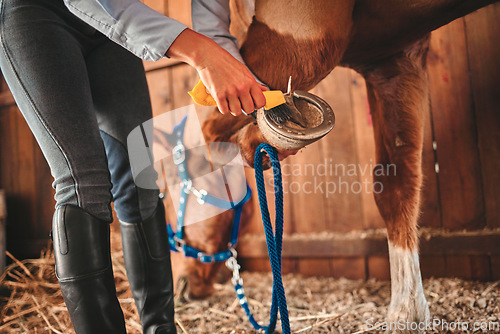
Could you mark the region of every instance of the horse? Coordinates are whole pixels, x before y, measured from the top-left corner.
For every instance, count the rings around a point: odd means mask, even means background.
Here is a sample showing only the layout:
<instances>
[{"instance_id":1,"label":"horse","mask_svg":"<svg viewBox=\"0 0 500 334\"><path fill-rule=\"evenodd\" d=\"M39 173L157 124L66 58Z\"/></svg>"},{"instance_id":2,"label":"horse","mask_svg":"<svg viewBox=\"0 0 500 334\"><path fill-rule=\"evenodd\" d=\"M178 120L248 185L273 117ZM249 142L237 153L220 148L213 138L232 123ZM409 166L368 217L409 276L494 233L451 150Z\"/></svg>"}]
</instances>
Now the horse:
<instances>
[{"instance_id":1,"label":"horse","mask_svg":"<svg viewBox=\"0 0 500 334\"><path fill-rule=\"evenodd\" d=\"M423 177L421 167L425 116L429 107L429 86L426 71L426 61L430 32L458 18L497 1L493 0L419 0L415 1L385 0L285 0L237 0L232 3L232 30L241 42L240 52L247 65L258 78L272 89L287 90L290 75L292 90L311 90L337 66L349 67L362 75L365 80L374 131L377 164L375 169L390 165L396 166L397 173L387 175L373 170L374 181L383 185L384 192L374 193L376 204L387 228L391 281L391 298L387 318L388 323L396 323L401 320L420 323L430 322L429 308L425 297L420 270L418 250L418 223L421 201L420 197ZM206 142L230 142L238 145L244 160L253 167L256 146L267 140L251 117L241 116L235 118L223 115L216 110L201 125ZM283 151L283 157L291 153ZM191 232L186 228L186 236ZM218 240L222 245L226 240Z\"/></svg>"}]
</instances>

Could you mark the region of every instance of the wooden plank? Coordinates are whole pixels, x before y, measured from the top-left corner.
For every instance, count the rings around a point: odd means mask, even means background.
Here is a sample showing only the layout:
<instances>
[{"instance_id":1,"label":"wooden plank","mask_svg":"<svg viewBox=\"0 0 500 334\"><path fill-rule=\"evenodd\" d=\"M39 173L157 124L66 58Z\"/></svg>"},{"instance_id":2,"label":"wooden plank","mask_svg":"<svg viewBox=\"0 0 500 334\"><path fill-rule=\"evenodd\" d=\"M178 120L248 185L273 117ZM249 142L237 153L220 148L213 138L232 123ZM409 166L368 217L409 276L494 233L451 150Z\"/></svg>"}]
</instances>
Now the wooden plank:
<instances>
[{"instance_id":1,"label":"wooden plank","mask_svg":"<svg viewBox=\"0 0 500 334\"><path fill-rule=\"evenodd\" d=\"M419 219L419 225L423 227L434 228L441 228L442 226L440 199L438 187L438 175L436 171L436 165L437 161L433 120L432 109L429 107L425 116L424 131L424 138L422 154L422 165L423 181L421 201L421 215Z\"/></svg>"},{"instance_id":2,"label":"wooden plank","mask_svg":"<svg viewBox=\"0 0 500 334\"><path fill-rule=\"evenodd\" d=\"M471 263L469 259L469 256L465 255L446 255L446 277L456 277L468 280L472 280Z\"/></svg>"},{"instance_id":3,"label":"wooden plank","mask_svg":"<svg viewBox=\"0 0 500 334\"><path fill-rule=\"evenodd\" d=\"M388 254L387 242L386 237L383 233L368 235L364 233L348 233L344 234L327 234L301 235L297 234L286 236L283 241L283 257L304 258L311 257L315 258L324 257L371 256ZM425 234L421 239L420 253L424 255L500 255L500 231L482 231L448 233L440 231L435 231ZM257 258L267 256L267 247L264 235L245 235L239 240L238 252L242 257Z\"/></svg>"},{"instance_id":4,"label":"wooden plank","mask_svg":"<svg viewBox=\"0 0 500 334\"><path fill-rule=\"evenodd\" d=\"M283 190L287 198L291 205L287 207L291 216L293 216L292 227L293 231L297 233L311 233L330 229L327 222L328 217L325 206L325 194L321 191L316 191L314 187L315 182L323 182L323 177L317 174L317 167L323 160L321 152L322 142L317 142L302 150L294 156L288 158L282 163L286 169L290 171L290 175L286 175L283 185Z\"/></svg>"},{"instance_id":5,"label":"wooden plank","mask_svg":"<svg viewBox=\"0 0 500 334\"><path fill-rule=\"evenodd\" d=\"M185 64L185 63L181 61L168 58L163 58L159 60L154 62L152 61L143 61L144 68L146 72L150 72L152 71L159 70Z\"/></svg>"},{"instance_id":6,"label":"wooden plank","mask_svg":"<svg viewBox=\"0 0 500 334\"><path fill-rule=\"evenodd\" d=\"M6 264L6 258L5 254L6 246L6 224L7 210L6 206L5 193L3 189L0 189L0 274L2 274L5 268Z\"/></svg>"},{"instance_id":7,"label":"wooden plank","mask_svg":"<svg viewBox=\"0 0 500 334\"><path fill-rule=\"evenodd\" d=\"M332 276L329 259L321 258L309 258L305 259L298 260L298 270L302 275L309 276L319 276L328 277Z\"/></svg>"},{"instance_id":8,"label":"wooden plank","mask_svg":"<svg viewBox=\"0 0 500 334\"><path fill-rule=\"evenodd\" d=\"M285 258L283 259L282 260L282 272L283 274L294 273L300 272L298 268L299 268L299 262L297 259L293 258Z\"/></svg>"},{"instance_id":9,"label":"wooden plank","mask_svg":"<svg viewBox=\"0 0 500 334\"><path fill-rule=\"evenodd\" d=\"M500 175L499 171L500 151L500 114L499 110L500 100L499 88L500 84L500 45L497 41L500 30L500 3L486 7L465 17L465 28L467 40L471 86L473 94L474 108L476 119L480 163L481 167L486 215L486 222L489 228L495 228L500 227Z\"/></svg>"},{"instance_id":10,"label":"wooden plank","mask_svg":"<svg viewBox=\"0 0 500 334\"><path fill-rule=\"evenodd\" d=\"M15 105L15 101L13 96L11 92L7 90L6 91L2 91L0 94L0 107L6 107L10 106Z\"/></svg>"},{"instance_id":11,"label":"wooden plank","mask_svg":"<svg viewBox=\"0 0 500 334\"><path fill-rule=\"evenodd\" d=\"M177 20L191 28L191 4L189 0L146 0L145 3L152 8L161 13ZM172 67L180 65L185 63L180 61L166 58L162 58L162 59L155 62L143 61L146 72Z\"/></svg>"},{"instance_id":12,"label":"wooden plank","mask_svg":"<svg viewBox=\"0 0 500 334\"><path fill-rule=\"evenodd\" d=\"M39 258L41 250L51 246L46 238L24 238L26 237L18 238L14 238L10 234L8 238L7 248L15 257L19 259L34 258Z\"/></svg>"},{"instance_id":13,"label":"wooden plank","mask_svg":"<svg viewBox=\"0 0 500 334\"><path fill-rule=\"evenodd\" d=\"M243 270L258 272L267 272L271 271L271 268L270 263L268 259L256 258L257 259L251 258L241 258L237 260L240 264Z\"/></svg>"},{"instance_id":14,"label":"wooden plank","mask_svg":"<svg viewBox=\"0 0 500 334\"><path fill-rule=\"evenodd\" d=\"M5 143L7 147L2 146L2 154L5 154L6 159L2 161L2 174L6 173L8 169L8 174L2 175L2 186L5 190L7 195L7 206L9 211L9 215L7 223L7 234L9 237L7 240L7 249L17 257L21 253L15 253L13 249L18 243L11 239L21 236L23 231L26 227L19 224L11 224L8 222L21 222L25 221L19 211L27 210L21 206L18 194L19 192L19 179L18 175L19 167L19 147L16 142L18 137L18 131L17 122L19 111L16 106L2 110L7 116L2 126L8 127L6 140Z\"/></svg>"},{"instance_id":15,"label":"wooden plank","mask_svg":"<svg viewBox=\"0 0 500 334\"><path fill-rule=\"evenodd\" d=\"M389 260L388 256L369 256L367 260L367 264L368 270L367 277L370 279L374 278L378 280L390 280L390 267Z\"/></svg>"},{"instance_id":16,"label":"wooden plank","mask_svg":"<svg viewBox=\"0 0 500 334\"><path fill-rule=\"evenodd\" d=\"M189 27L192 27L191 18L191 0L169 0L167 5L168 11L168 16L175 19Z\"/></svg>"},{"instance_id":17,"label":"wooden plank","mask_svg":"<svg viewBox=\"0 0 500 334\"><path fill-rule=\"evenodd\" d=\"M168 11L167 4L168 0L142 0L142 2L154 10L164 15L167 15L168 17Z\"/></svg>"},{"instance_id":18,"label":"wooden plank","mask_svg":"<svg viewBox=\"0 0 500 334\"><path fill-rule=\"evenodd\" d=\"M472 255L468 258L471 264L471 279L479 281L487 281L491 280L492 275L491 271L491 267L490 260L489 256L483 255Z\"/></svg>"},{"instance_id":19,"label":"wooden plank","mask_svg":"<svg viewBox=\"0 0 500 334\"><path fill-rule=\"evenodd\" d=\"M425 236L421 238L420 251L423 254L467 254L471 255L475 254L479 255L484 254L500 254L500 231L495 231L482 230L475 233L472 232L468 233L444 233Z\"/></svg>"},{"instance_id":20,"label":"wooden plank","mask_svg":"<svg viewBox=\"0 0 500 334\"><path fill-rule=\"evenodd\" d=\"M10 108L0 108L0 187L1 187L8 191L12 188L12 178L10 177L12 172L11 165L12 147L10 139L11 135L11 132L15 130L10 125L10 119L11 113Z\"/></svg>"},{"instance_id":21,"label":"wooden plank","mask_svg":"<svg viewBox=\"0 0 500 334\"><path fill-rule=\"evenodd\" d=\"M6 204L5 191L2 189L0 189L0 219L5 219L7 216L7 209Z\"/></svg>"},{"instance_id":22,"label":"wooden plank","mask_svg":"<svg viewBox=\"0 0 500 334\"><path fill-rule=\"evenodd\" d=\"M44 237L48 242L49 238L49 233L52 227L52 218L55 206L55 198L54 200L55 191L52 185L53 178L52 177L49 166L38 145L34 150L35 176L35 183L33 187L36 193L34 201L36 201L35 205L36 215L36 226L37 230L36 234L41 238Z\"/></svg>"},{"instance_id":23,"label":"wooden plank","mask_svg":"<svg viewBox=\"0 0 500 334\"><path fill-rule=\"evenodd\" d=\"M352 107L352 111L354 118L354 127L356 139L358 163L360 167L359 180L362 184L366 183L369 190L373 189L373 168L376 163L375 158L375 145L374 140L373 127L364 79L361 75L352 70L349 71L350 77L350 88ZM372 191L362 191L360 195L364 214L363 228L384 228L385 224L377 208Z\"/></svg>"},{"instance_id":24,"label":"wooden plank","mask_svg":"<svg viewBox=\"0 0 500 334\"><path fill-rule=\"evenodd\" d=\"M323 194L326 220L326 230L343 232L362 229L364 224L363 206L361 192L356 187L360 182L358 166L357 147L355 136L353 115L351 111L352 105L350 97L350 70L338 67L314 89L313 93L321 97L330 104L336 115L336 125L333 131L320 141L322 152L317 154L322 154L324 158L322 162L327 164L327 172L323 179L325 183L325 189ZM323 219L318 213L314 215L308 214L309 221L316 223L315 219ZM315 232L324 230L315 229Z\"/></svg>"},{"instance_id":25,"label":"wooden plank","mask_svg":"<svg viewBox=\"0 0 500 334\"><path fill-rule=\"evenodd\" d=\"M355 280L366 280L367 277L366 272L366 263L364 257L349 257L347 258L334 258L330 260L332 275L330 276L338 278L342 277Z\"/></svg>"},{"instance_id":26,"label":"wooden plank","mask_svg":"<svg viewBox=\"0 0 500 334\"><path fill-rule=\"evenodd\" d=\"M490 259L491 262L492 280L500 280L500 256L496 255L498 256L491 256Z\"/></svg>"},{"instance_id":27,"label":"wooden plank","mask_svg":"<svg viewBox=\"0 0 500 334\"><path fill-rule=\"evenodd\" d=\"M439 277L446 277L445 266L445 257L441 255L420 255L420 265L422 278Z\"/></svg>"},{"instance_id":28,"label":"wooden plank","mask_svg":"<svg viewBox=\"0 0 500 334\"><path fill-rule=\"evenodd\" d=\"M15 193L19 200L18 205L16 209L20 219L16 224L19 225L19 233L18 237L35 238L39 237L35 226L37 214L36 210L37 194L37 190L35 186L35 157L34 153L37 146L35 139L24 118L20 113L16 113L17 136L14 140L13 144L18 146L18 168L15 175L11 176L18 179L18 191Z\"/></svg>"},{"instance_id":29,"label":"wooden plank","mask_svg":"<svg viewBox=\"0 0 500 334\"><path fill-rule=\"evenodd\" d=\"M469 280L473 280L486 281L491 279L492 275L491 276L490 262L489 257L484 255L480 255L476 256L472 255L446 255L446 276L451 277L457 277Z\"/></svg>"},{"instance_id":30,"label":"wooden plank","mask_svg":"<svg viewBox=\"0 0 500 334\"><path fill-rule=\"evenodd\" d=\"M17 180L14 176L18 169L18 146L14 144L17 137L17 131L16 120L19 110L14 106L6 108L2 108L0 114L0 149L1 165L0 186L5 190L7 195L10 193L15 193L17 189Z\"/></svg>"},{"instance_id":31,"label":"wooden plank","mask_svg":"<svg viewBox=\"0 0 500 334\"><path fill-rule=\"evenodd\" d=\"M431 39L431 47L428 58L428 67L431 103L435 137L437 144L437 157L439 165L439 187L442 212L443 227L453 230L466 229L477 229L485 226L483 195L481 187L481 172L479 162L479 153L477 149L476 128L472 107L471 89L468 70L466 42L463 19L459 19L434 32Z\"/></svg>"},{"instance_id":32,"label":"wooden plank","mask_svg":"<svg viewBox=\"0 0 500 334\"><path fill-rule=\"evenodd\" d=\"M152 106L154 116L173 110L173 87L174 83L172 81L171 68L151 72L147 73L147 78Z\"/></svg>"},{"instance_id":33,"label":"wooden plank","mask_svg":"<svg viewBox=\"0 0 500 334\"><path fill-rule=\"evenodd\" d=\"M193 104L193 102L188 92L195 86L199 79L197 71L192 67L187 65L183 65L171 69L172 77L174 83L172 88L173 96L173 105L174 109L182 107Z\"/></svg>"},{"instance_id":34,"label":"wooden plank","mask_svg":"<svg viewBox=\"0 0 500 334\"><path fill-rule=\"evenodd\" d=\"M312 235L295 235L285 237L283 241L283 249L282 253L283 257L303 258L307 258L311 257L316 258L324 257L328 258L340 256L365 256L369 254L387 254L387 241L385 236L359 237L351 237L345 238L336 236ZM254 258L267 257L267 246L264 236L254 236L248 237L247 235L240 238L238 250L239 254L243 257Z\"/></svg>"}]
</instances>

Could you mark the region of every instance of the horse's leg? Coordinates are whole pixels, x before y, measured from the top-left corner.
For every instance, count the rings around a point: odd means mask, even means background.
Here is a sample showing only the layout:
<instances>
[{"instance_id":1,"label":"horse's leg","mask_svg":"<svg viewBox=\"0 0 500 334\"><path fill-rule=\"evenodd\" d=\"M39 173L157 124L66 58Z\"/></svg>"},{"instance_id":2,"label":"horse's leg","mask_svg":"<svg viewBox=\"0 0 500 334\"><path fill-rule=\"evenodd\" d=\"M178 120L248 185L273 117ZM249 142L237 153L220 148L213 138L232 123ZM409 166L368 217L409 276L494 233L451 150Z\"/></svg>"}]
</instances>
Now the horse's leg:
<instances>
[{"instance_id":1,"label":"horse's leg","mask_svg":"<svg viewBox=\"0 0 500 334\"><path fill-rule=\"evenodd\" d=\"M429 107L428 92L428 85L425 68L425 58L428 45L428 38L420 41L407 50L360 71L365 77L374 125L376 148L377 166L374 170L374 181L380 182L384 187L374 187L375 200L387 227L391 273L391 301L388 312L388 322L396 323L400 320L420 323L428 321L430 317L428 306L424 294L419 266L417 224L420 204L420 193L422 181L421 160L423 141L424 118Z\"/></svg>"}]
</instances>

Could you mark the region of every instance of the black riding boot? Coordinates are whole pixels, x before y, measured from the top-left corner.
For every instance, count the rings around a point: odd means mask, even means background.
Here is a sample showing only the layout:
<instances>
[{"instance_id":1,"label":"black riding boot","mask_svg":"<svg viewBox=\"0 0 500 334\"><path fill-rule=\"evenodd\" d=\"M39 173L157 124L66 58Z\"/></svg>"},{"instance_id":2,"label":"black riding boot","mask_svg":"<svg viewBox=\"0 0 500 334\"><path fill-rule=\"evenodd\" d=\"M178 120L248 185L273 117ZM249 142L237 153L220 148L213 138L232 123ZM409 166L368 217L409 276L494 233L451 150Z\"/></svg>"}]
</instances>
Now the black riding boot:
<instances>
[{"instance_id":1,"label":"black riding boot","mask_svg":"<svg viewBox=\"0 0 500 334\"><path fill-rule=\"evenodd\" d=\"M140 223L132 223L120 222L124 259L128 278L142 324L144 334L175 334L173 288L173 282L165 214L163 203L159 201L157 209L151 217Z\"/></svg>"},{"instance_id":2,"label":"black riding boot","mask_svg":"<svg viewBox=\"0 0 500 334\"><path fill-rule=\"evenodd\" d=\"M110 250L110 233L109 224L89 214L77 206L67 205L58 208L54 214L52 235L56 265L56 272L64 299L73 325L77 334L116 333L126 333L124 317L117 298L112 269Z\"/></svg>"}]
</instances>

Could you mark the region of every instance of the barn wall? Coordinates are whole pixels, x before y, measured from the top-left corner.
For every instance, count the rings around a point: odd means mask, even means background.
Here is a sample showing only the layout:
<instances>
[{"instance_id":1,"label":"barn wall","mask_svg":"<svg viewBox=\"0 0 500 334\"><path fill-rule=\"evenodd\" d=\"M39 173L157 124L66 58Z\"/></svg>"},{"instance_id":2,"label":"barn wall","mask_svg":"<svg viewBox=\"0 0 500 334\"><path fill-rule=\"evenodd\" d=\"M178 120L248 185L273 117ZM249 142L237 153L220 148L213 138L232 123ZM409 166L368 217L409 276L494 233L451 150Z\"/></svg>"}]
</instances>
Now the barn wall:
<instances>
[{"instance_id":1,"label":"barn wall","mask_svg":"<svg viewBox=\"0 0 500 334\"><path fill-rule=\"evenodd\" d=\"M500 174L498 170L500 158L500 122L498 89L500 82L500 48L496 42L500 28L500 5L494 5L455 21L433 33L428 61L431 90L431 108L426 124L423 170L426 176L423 194L423 210L420 221L424 231L422 242L422 270L424 276L458 276L473 279L500 279L500 258L499 239L500 215ZM370 192L357 190L359 186L370 188L374 157L373 131L363 78L352 70L337 67L313 92L328 101L336 112L337 126L328 136L285 161L283 165L285 188L285 228L284 271L315 275L342 276L353 278L388 278L389 270L386 241L382 230L384 226ZM41 153L15 105L3 81L0 96L0 187L6 190L8 213L8 249L21 257L36 256L41 248L47 244L53 208L53 196L50 173ZM165 59L155 63L145 63L154 111L157 115L191 103L187 92L198 80L196 71L187 65ZM247 227L248 236L241 240L240 253L244 266L251 270L268 270L262 224L257 213ZM146 0L147 4L156 10L190 25L190 1ZM248 171L249 182L256 191L252 171ZM314 192L308 184L324 184ZM326 173L319 166L334 168L333 173ZM254 195L253 204L258 213L257 199ZM344 166L345 172L338 168L335 174L335 165Z\"/></svg>"}]
</instances>

